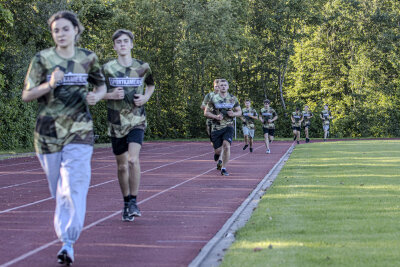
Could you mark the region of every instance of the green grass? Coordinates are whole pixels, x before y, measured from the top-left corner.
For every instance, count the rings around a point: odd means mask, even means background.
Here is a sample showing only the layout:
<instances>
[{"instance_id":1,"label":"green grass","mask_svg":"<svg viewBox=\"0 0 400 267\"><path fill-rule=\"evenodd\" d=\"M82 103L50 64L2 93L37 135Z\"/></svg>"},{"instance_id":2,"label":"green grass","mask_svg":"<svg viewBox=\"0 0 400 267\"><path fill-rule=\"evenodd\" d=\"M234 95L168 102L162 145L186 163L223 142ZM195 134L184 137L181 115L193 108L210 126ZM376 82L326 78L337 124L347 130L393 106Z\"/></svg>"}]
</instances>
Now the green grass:
<instances>
[{"instance_id":1,"label":"green grass","mask_svg":"<svg viewBox=\"0 0 400 267\"><path fill-rule=\"evenodd\" d=\"M297 146L293 153L273 184L272 188L268 189L247 225L236 233L236 241L228 251L221 266L400 266L400 141L391 140L381 141L353 141L325 143L315 143Z\"/></svg>"}]
</instances>

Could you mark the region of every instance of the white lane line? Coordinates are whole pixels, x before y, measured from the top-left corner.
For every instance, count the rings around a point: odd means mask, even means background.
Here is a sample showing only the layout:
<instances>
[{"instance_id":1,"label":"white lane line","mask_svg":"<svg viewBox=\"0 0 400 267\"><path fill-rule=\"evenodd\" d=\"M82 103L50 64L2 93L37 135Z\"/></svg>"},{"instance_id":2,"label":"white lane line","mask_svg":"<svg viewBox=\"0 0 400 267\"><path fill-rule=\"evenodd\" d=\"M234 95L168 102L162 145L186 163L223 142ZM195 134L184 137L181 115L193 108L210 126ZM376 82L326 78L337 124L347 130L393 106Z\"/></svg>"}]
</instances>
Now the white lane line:
<instances>
[{"instance_id":1,"label":"white lane line","mask_svg":"<svg viewBox=\"0 0 400 267\"><path fill-rule=\"evenodd\" d=\"M0 214L6 213L17 209L23 208L37 204L43 202L47 201L53 198L51 197L43 199L37 201L26 204L16 207L0 211Z\"/></svg>"},{"instance_id":2,"label":"white lane line","mask_svg":"<svg viewBox=\"0 0 400 267\"><path fill-rule=\"evenodd\" d=\"M36 180L28 182L17 184L7 186L1 187L0 186L0 190L3 189L5 189L15 187L24 185L37 182L47 180L45 179L38 179L40 180Z\"/></svg>"},{"instance_id":3,"label":"white lane line","mask_svg":"<svg viewBox=\"0 0 400 267\"><path fill-rule=\"evenodd\" d=\"M7 267L11 265L21 261L47 248L54 244L55 244L60 241L58 239L50 242L41 246L38 248L30 251L16 258L1 265L0 266L1 267ZM158 193L143 200L138 202L138 204L141 204L146 202L158 196L178 187L191 181L197 178L214 170L215 170L215 167L212 168L183 182L179 183L164 190ZM84 227L82 231L88 230L89 229L96 225L113 217L121 213L120 209L110 215L96 221ZM248 152L246 153L241 155L230 160L231 161L233 161L250 153ZM263 144L259 147L254 149L256 150L261 147L263 147Z\"/></svg>"}]
</instances>

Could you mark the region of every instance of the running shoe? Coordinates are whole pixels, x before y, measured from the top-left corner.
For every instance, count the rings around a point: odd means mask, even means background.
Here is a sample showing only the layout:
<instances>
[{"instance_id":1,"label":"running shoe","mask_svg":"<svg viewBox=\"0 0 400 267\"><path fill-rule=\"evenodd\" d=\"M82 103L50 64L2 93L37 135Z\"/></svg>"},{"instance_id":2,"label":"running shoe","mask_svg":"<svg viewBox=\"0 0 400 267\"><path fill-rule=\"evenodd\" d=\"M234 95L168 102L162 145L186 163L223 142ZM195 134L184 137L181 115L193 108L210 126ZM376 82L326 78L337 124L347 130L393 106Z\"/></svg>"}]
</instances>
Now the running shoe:
<instances>
[{"instance_id":1,"label":"running shoe","mask_svg":"<svg viewBox=\"0 0 400 267\"><path fill-rule=\"evenodd\" d=\"M310 139L308 138L306 138L306 143L309 143Z\"/></svg>"},{"instance_id":2,"label":"running shoe","mask_svg":"<svg viewBox=\"0 0 400 267\"><path fill-rule=\"evenodd\" d=\"M225 168L221 170L221 175L225 176L229 176L229 174L226 170Z\"/></svg>"},{"instance_id":3,"label":"running shoe","mask_svg":"<svg viewBox=\"0 0 400 267\"><path fill-rule=\"evenodd\" d=\"M251 146L249 149L251 153L253 152L253 148Z\"/></svg>"},{"instance_id":4,"label":"running shoe","mask_svg":"<svg viewBox=\"0 0 400 267\"><path fill-rule=\"evenodd\" d=\"M68 267L74 260L74 252L72 244L68 243L64 243L57 255L57 259L59 264L66 264Z\"/></svg>"},{"instance_id":5,"label":"running shoe","mask_svg":"<svg viewBox=\"0 0 400 267\"><path fill-rule=\"evenodd\" d=\"M271 153L270 149L267 149L266 152L266 154L270 154Z\"/></svg>"},{"instance_id":6,"label":"running shoe","mask_svg":"<svg viewBox=\"0 0 400 267\"><path fill-rule=\"evenodd\" d=\"M299 141L297 141L297 144L299 144Z\"/></svg>"},{"instance_id":7,"label":"running shoe","mask_svg":"<svg viewBox=\"0 0 400 267\"><path fill-rule=\"evenodd\" d=\"M221 170L222 166L222 160L219 160L217 164L217 170Z\"/></svg>"},{"instance_id":8,"label":"running shoe","mask_svg":"<svg viewBox=\"0 0 400 267\"><path fill-rule=\"evenodd\" d=\"M214 161L218 161L218 160L220 156L219 154L214 154Z\"/></svg>"},{"instance_id":9,"label":"running shoe","mask_svg":"<svg viewBox=\"0 0 400 267\"><path fill-rule=\"evenodd\" d=\"M247 143L243 148L243 150L246 150L248 146Z\"/></svg>"},{"instance_id":10,"label":"running shoe","mask_svg":"<svg viewBox=\"0 0 400 267\"><path fill-rule=\"evenodd\" d=\"M129 216L141 217L141 213L138 207L135 199L131 199L129 202Z\"/></svg>"},{"instance_id":11,"label":"running shoe","mask_svg":"<svg viewBox=\"0 0 400 267\"><path fill-rule=\"evenodd\" d=\"M134 216L130 215L129 214L129 203L126 203L124 206L122 214L122 221L130 221L128 222L134 221Z\"/></svg>"}]
</instances>

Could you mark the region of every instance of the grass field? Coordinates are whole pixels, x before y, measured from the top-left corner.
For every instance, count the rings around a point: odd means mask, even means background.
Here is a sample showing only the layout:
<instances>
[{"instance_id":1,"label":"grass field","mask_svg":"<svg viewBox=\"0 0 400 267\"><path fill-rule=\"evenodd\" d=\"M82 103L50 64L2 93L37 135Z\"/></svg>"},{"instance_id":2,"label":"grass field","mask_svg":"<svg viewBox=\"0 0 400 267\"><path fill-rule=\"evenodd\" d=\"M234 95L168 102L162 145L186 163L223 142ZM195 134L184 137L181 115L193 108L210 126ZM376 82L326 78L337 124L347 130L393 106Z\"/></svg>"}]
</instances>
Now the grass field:
<instances>
[{"instance_id":1,"label":"grass field","mask_svg":"<svg viewBox=\"0 0 400 267\"><path fill-rule=\"evenodd\" d=\"M297 146L272 186L266 193L247 225L236 233L236 241L228 251L221 266L373 266L400 266L400 140L380 141L355 141L316 143Z\"/></svg>"}]
</instances>

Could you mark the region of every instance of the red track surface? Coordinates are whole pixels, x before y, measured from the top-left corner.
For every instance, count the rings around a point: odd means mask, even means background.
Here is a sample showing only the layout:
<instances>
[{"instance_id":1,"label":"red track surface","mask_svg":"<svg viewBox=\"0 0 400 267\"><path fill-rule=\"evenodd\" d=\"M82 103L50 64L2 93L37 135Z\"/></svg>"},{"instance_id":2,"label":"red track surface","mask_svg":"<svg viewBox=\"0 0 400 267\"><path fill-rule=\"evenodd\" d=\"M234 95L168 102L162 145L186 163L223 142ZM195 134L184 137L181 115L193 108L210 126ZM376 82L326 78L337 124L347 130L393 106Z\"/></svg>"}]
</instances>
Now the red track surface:
<instances>
[{"instance_id":1,"label":"red track surface","mask_svg":"<svg viewBox=\"0 0 400 267\"><path fill-rule=\"evenodd\" d=\"M141 153L141 162L142 178L139 197L139 206L143 214L133 222L121 222L122 199L116 176L116 163L110 148L96 149L93 154L91 186L89 190L85 228L75 246L75 261L73 266L186 266L196 257L200 250L216 233L287 150L292 142L274 142L271 146L272 154L266 155L263 142L255 142L255 152L242 151L242 143L234 142L231 149L231 160L227 168L231 175L225 178L216 170L211 145L206 142L153 142L144 144ZM56 262L56 255L61 245L57 240L53 227L53 216L55 201L50 196L46 179L36 157L0 160L0 266L59 266Z\"/></svg>"}]
</instances>

